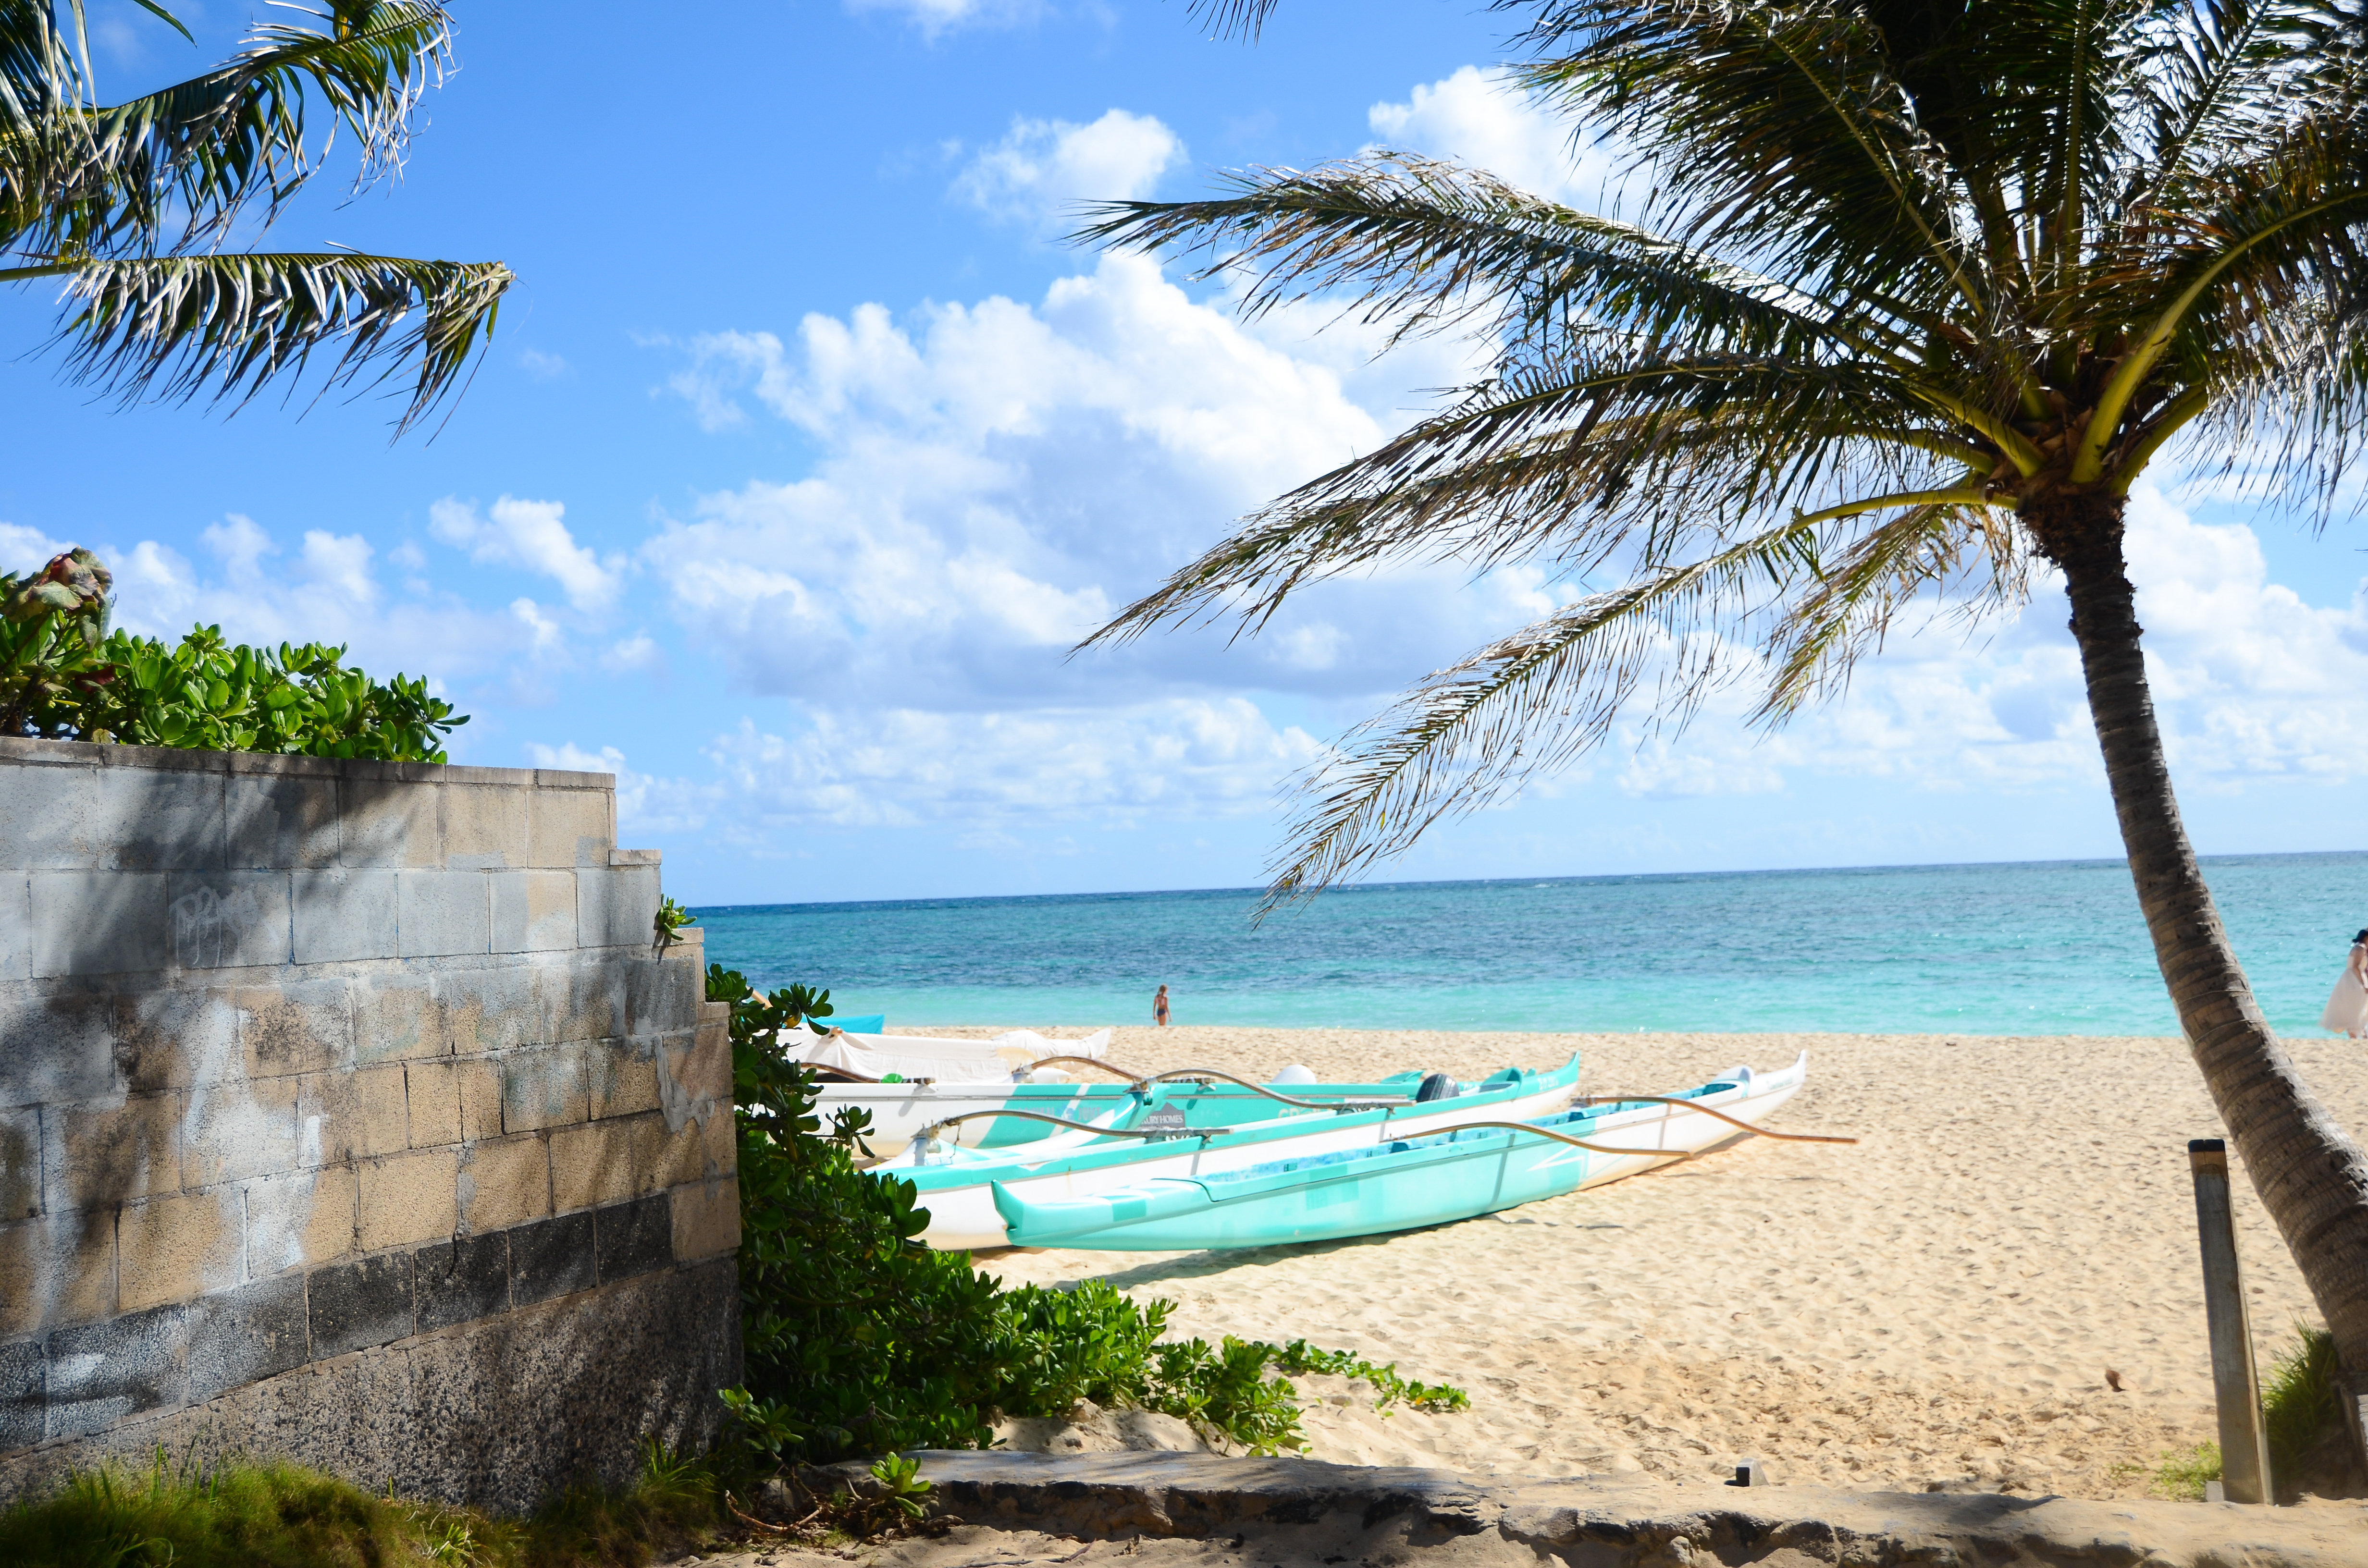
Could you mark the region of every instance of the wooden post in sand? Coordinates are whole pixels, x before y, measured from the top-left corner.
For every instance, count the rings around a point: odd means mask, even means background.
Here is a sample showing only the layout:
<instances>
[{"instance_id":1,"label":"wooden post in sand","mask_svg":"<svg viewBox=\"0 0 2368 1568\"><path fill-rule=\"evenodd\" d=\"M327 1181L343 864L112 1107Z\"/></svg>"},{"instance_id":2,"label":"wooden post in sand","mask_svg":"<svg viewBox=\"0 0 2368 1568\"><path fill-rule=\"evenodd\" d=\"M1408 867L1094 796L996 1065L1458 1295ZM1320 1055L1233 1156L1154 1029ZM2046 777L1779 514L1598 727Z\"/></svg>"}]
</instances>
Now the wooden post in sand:
<instances>
[{"instance_id":1,"label":"wooden post in sand","mask_svg":"<svg viewBox=\"0 0 2368 1568\"><path fill-rule=\"evenodd\" d=\"M2199 1222L2208 1332L2215 1389L2225 1494L2230 1502L2261 1504L2273 1502L2261 1403L2233 1219L2228 1163L2225 1140L2204 1139L2189 1142Z\"/></svg>"}]
</instances>

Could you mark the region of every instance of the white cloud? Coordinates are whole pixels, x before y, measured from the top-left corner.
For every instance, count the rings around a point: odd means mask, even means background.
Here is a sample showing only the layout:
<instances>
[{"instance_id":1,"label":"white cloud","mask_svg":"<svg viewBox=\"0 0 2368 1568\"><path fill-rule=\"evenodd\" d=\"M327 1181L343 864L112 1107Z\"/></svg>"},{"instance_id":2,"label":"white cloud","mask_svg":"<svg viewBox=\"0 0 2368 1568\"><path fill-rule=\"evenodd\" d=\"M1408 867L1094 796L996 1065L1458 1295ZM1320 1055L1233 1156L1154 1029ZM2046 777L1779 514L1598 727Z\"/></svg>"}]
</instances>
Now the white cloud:
<instances>
[{"instance_id":1,"label":"white cloud","mask_svg":"<svg viewBox=\"0 0 2368 1568\"><path fill-rule=\"evenodd\" d=\"M1070 229L1078 221L1077 203L1137 199L1151 194L1162 175L1186 156L1181 140L1159 119L1113 108L1090 124L1016 118L1005 139L974 153L956 177L951 190L961 199L999 219L1057 232Z\"/></svg>"},{"instance_id":2,"label":"white cloud","mask_svg":"<svg viewBox=\"0 0 2368 1568\"><path fill-rule=\"evenodd\" d=\"M72 543L54 539L39 529L13 524L0 523L0 574L10 573L23 574L37 571L56 556L74 547Z\"/></svg>"},{"instance_id":3,"label":"white cloud","mask_svg":"<svg viewBox=\"0 0 2368 1568\"><path fill-rule=\"evenodd\" d=\"M1627 156L1615 145L1603 140L1574 136L1574 122L1542 107L1513 85L1504 73L1465 65L1440 81L1414 87L1406 102L1378 102L1368 110L1369 125L1382 146L1460 161L1486 170L1531 193L1599 211L1611 211Z\"/></svg>"},{"instance_id":4,"label":"white cloud","mask_svg":"<svg viewBox=\"0 0 2368 1568\"><path fill-rule=\"evenodd\" d=\"M564 357L526 347L518 355L518 363L534 380L546 381L559 380L572 372L572 366Z\"/></svg>"},{"instance_id":5,"label":"white cloud","mask_svg":"<svg viewBox=\"0 0 2368 1568\"><path fill-rule=\"evenodd\" d=\"M1043 0L847 0L848 9L858 13L878 11L902 17L932 40L947 30L967 26L1013 26L1042 17L1049 8Z\"/></svg>"},{"instance_id":6,"label":"white cloud","mask_svg":"<svg viewBox=\"0 0 2368 1568\"><path fill-rule=\"evenodd\" d=\"M577 544L564 522L564 506L561 502L517 499L504 494L481 516L475 504L445 497L430 506L430 532L440 540L469 551L472 561L503 564L547 575L558 583L574 607L582 611L602 608L614 598L620 585L615 564L603 565L592 550Z\"/></svg>"}]
</instances>

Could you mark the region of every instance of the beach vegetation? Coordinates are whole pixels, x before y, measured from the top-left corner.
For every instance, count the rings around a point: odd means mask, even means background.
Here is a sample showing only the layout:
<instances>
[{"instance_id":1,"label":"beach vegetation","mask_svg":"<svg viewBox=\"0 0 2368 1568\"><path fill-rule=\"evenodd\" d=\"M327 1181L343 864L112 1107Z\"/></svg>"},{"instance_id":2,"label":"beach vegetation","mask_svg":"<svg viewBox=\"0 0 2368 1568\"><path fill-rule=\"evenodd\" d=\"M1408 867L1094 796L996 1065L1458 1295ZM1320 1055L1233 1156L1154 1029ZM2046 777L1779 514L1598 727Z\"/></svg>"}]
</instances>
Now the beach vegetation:
<instances>
[{"instance_id":1,"label":"beach vegetation","mask_svg":"<svg viewBox=\"0 0 2368 1568\"><path fill-rule=\"evenodd\" d=\"M2200 1501L2204 1498L2206 1483L2223 1480L2223 1456L2218 1443L2205 1440L2190 1448L2166 1451L2147 1473L2147 1490L2150 1494L2169 1500Z\"/></svg>"},{"instance_id":2,"label":"beach vegetation","mask_svg":"<svg viewBox=\"0 0 2368 1568\"><path fill-rule=\"evenodd\" d=\"M1634 727L1668 733L1716 693L1742 689L1770 728L1846 688L1857 660L1915 631L1997 627L2060 585L2138 899L2181 1030L2254 1185L2294 1254L2354 1388L2368 1389L2368 1157L2309 1092L2256 1004L2183 828L2152 699L2123 529L2132 488L2154 474L2193 472L2318 526L2361 505L2352 466L2368 414L2368 21L2324 0L2003 0L1919 8L1839 0L1502 0L1526 18L1512 81L1630 162L1615 216L1538 197L1479 168L1382 149L1314 169L1247 169L1204 200L1106 202L1077 237L1099 245L1198 257L1252 316L1315 302L1386 327L1389 340L1463 333L1490 359L1484 372L1402 432L1269 503L1087 640L1114 647L1158 628L1223 620L1254 635L1304 587L1392 562L1536 571L1570 590L1558 609L1425 677L1316 760L1272 872L1265 909L1360 875L1449 815L1484 808ZM1207 0L1219 27L1253 34L1279 0Z\"/></svg>"},{"instance_id":3,"label":"beach vegetation","mask_svg":"<svg viewBox=\"0 0 2368 1568\"><path fill-rule=\"evenodd\" d=\"M636 1568L726 1534L721 1474L706 1461L688 1460L646 1439L643 1474L620 1489L585 1483L557 1493L529 1517L510 1517L376 1493L302 1465L231 1457L208 1464L170 1460L160 1448L146 1470L112 1461L76 1473L46 1493L22 1498L0 1512L0 1561L20 1568L353 1568L360 1565L423 1562L457 1568Z\"/></svg>"},{"instance_id":4,"label":"beach vegetation","mask_svg":"<svg viewBox=\"0 0 2368 1568\"><path fill-rule=\"evenodd\" d=\"M783 1048L829 1009L828 993L799 984L762 994L738 971L710 966L707 998L730 1003L742 1214L741 1275L746 1386L723 1393L742 1444L775 1465L930 1448L988 1447L1001 1417L1064 1417L1080 1404L1151 1410L1182 1418L1216 1446L1260 1454L1303 1447L1293 1375L1322 1371L1366 1379L1383 1406L1396 1401L1433 1411L1466 1408L1463 1391L1417 1381L1349 1353L1224 1336L1218 1344L1167 1338L1172 1301L1137 1301L1103 1280L1087 1279L1064 1289L1010 1288L974 1268L968 1253L934 1251L919 1239L928 1221L913 1182L868 1175L860 1167L866 1113L841 1109L827 1128L817 1114L818 1079Z\"/></svg>"},{"instance_id":5,"label":"beach vegetation","mask_svg":"<svg viewBox=\"0 0 2368 1568\"><path fill-rule=\"evenodd\" d=\"M268 227L322 168L332 142L342 133L358 153L355 194L400 171L416 104L450 65L450 17L434 0L332 0L317 11L280 8L253 24L237 52L188 79L112 104L100 101L93 74L84 0L31 0L0 8L0 280L61 288L59 344L69 379L135 400L207 398L237 408L270 384L301 377L319 353L328 367L321 390L388 388L401 399L397 434L422 419L458 386L514 278L502 263L423 260L331 247L289 252L244 251L231 242ZM144 11L195 41L158 0L138 0Z\"/></svg>"},{"instance_id":6,"label":"beach vegetation","mask_svg":"<svg viewBox=\"0 0 2368 1568\"><path fill-rule=\"evenodd\" d=\"M344 663L346 648L315 643L263 649L227 642L218 626L198 626L176 645L109 628L111 576L96 554L79 549L55 557L37 574L0 575L0 734L211 750L441 763L448 759L442 738L468 720L429 691L424 676L378 681Z\"/></svg>"}]
</instances>

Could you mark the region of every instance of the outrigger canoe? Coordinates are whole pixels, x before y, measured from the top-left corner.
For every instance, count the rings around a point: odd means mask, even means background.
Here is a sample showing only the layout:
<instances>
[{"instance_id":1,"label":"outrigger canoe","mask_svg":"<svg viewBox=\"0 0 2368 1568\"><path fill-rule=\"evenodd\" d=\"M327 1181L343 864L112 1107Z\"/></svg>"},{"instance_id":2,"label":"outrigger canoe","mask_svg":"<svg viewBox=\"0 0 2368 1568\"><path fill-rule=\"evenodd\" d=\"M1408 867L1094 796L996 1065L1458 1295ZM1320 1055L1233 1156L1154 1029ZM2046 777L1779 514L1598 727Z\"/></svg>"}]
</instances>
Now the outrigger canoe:
<instances>
[{"instance_id":1,"label":"outrigger canoe","mask_svg":"<svg viewBox=\"0 0 2368 1568\"><path fill-rule=\"evenodd\" d=\"M1012 1245L997 1194L1006 1193L1054 1204L1168 1177L1187 1178L1337 1152L1368 1151L1474 1119L1529 1119L1565 1107L1577 1087L1579 1058L1575 1054L1561 1068L1541 1071L1508 1067L1482 1082L1452 1085L1408 1073L1372 1086L1405 1096L1398 1104L1360 1109L1352 1094L1338 1108L1292 1108L1243 1087L1172 1084L1126 1124L1158 1135L1134 1139L1064 1131L1036 1142L998 1149L963 1149L918 1142L872 1174L914 1182L930 1221L921 1239L942 1251ZM1291 1097L1307 1099L1364 1085L1291 1085ZM1436 1097L1417 1100L1427 1081Z\"/></svg>"},{"instance_id":2,"label":"outrigger canoe","mask_svg":"<svg viewBox=\"0 0 2368 1568\"><path fill-rule=\"evenodd\" d=\"M1741 1068L1671 1098L1693 1105L1622 1101L1530 1119L1465 1114L1463 1120L1517 1120L1617 1151L1592 1153L1522 1131L1473 1127L1393 1141L1378 1146L1246 1163L1232 1169L1161 1176L1065 1200L1031 1195L1016 1183L996 1183L992 1195L1011 1244L1098 1250L1163 1251L1239 1248L1386 1233L1458 1221L1602 1184L1742 1136L1734 1125L1691 1108L1696 1104L1755 1124L1796 1094L1805 1078L1805 1052L1790 1068L1762 1075Z\"/></svg>"}]
</instances>

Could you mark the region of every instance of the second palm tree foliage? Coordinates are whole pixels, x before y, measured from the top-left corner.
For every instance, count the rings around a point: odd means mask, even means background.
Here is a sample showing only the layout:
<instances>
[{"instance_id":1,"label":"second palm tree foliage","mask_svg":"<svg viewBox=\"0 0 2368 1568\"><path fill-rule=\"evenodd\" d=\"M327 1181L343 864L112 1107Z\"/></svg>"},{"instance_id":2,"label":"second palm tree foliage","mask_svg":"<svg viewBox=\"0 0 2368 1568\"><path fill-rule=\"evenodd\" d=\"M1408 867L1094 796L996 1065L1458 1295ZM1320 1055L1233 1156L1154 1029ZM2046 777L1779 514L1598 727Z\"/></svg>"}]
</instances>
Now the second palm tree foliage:
<instances>
[{"instance_id":1,"label":"second palm tree foliage","mask_svg":"<svg viewBox=\"0 0 2368 1568\"><path fill-rule=\"evenodd\" d=\"M330 352L327 386L393 384L405 398L397 430L426 415L458 382L514 277L503 264L419 260L337 250L262 253L222 249L237 222L260 211L266 223L313 176L336 128L354 139L365 185L398 165L417 99L449 62L450 17L429 0L327 0L323 10L256 25L234 57L188 81L109 106L97 98L81 0L0 0L0 282L62 281L65 292L61 334L74 377L131 396L214 397L240 403L275 380L302 373L317 348ZM135 2L188 36L155 0Z\"/></svg>"},{"instance_id":2,"label":"second palm tree foliage","mask_svg":"<svg viewBox=\"0 0 2368 1568\"><path fill-rule=\"evenodd\" d=\"M1903 616L1936 602L1976 621L2019 609L2041 564L2062 574L2110 786L2159 963L2192 1051L2256 1187L2300 1264L2357 1391L2368 1392L2368 1160L2309 1092L2258 1009L2182 829L2148 690L2122 521L2130 488L2169 443L2324 519L2368 415L2368 41L2358 0L1548 0L1532 5L1518 82L1589 134L1613 133L1635 152L1640 216L1622 222L1535 198L1474 169L1385 153L1310 171L1253 170L1209 201L1112 203L1086 235L1107 244L1194 249L1255 278L1249 311L1314 293L1395 321L1401 333L1472 329L1495 351L1487 376L1399 437L1279 499L1096 635L1119 642L1172 621L1231 617L1253 631L1304 585L1386 560L1546 563L1566 581L1622 578L1428 677L1347 739L1314 777L1270 896L1305 894L1403 850L1442 814L1485 803L1600 741L1634 707L1681 719L1721 679L1757 681L1765 722L1831 691ZM1213 6L1254 25L1269 0Z\"/></svg>"}]
</instances>

